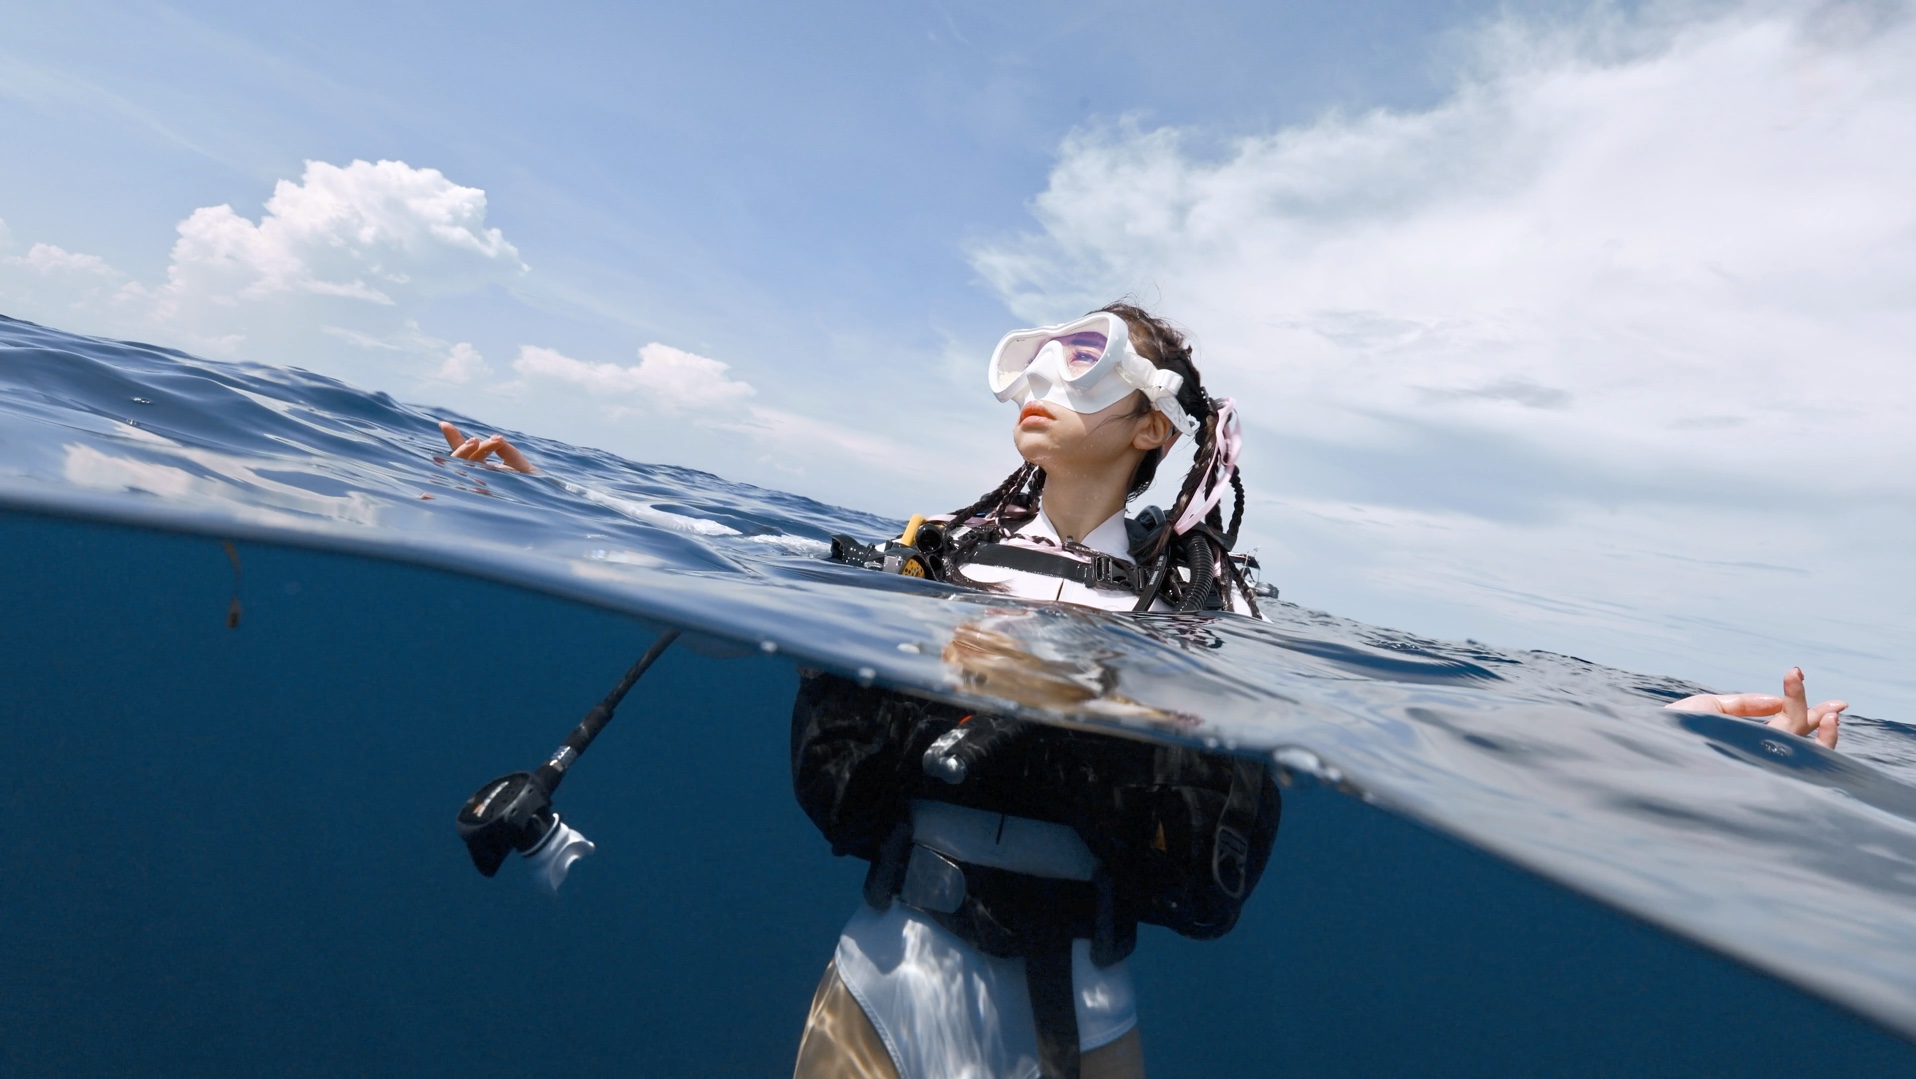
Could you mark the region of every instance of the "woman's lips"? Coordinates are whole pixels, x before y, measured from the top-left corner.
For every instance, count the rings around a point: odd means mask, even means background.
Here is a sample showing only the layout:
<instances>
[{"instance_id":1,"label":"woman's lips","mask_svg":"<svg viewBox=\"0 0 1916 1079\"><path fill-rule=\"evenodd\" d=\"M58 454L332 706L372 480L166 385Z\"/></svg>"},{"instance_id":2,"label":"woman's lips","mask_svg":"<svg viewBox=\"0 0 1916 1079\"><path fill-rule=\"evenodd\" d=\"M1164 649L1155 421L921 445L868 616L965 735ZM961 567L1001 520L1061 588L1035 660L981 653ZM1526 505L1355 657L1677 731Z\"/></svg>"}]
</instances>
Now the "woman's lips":
<instances>
[{"instance_id":1,"label":"woman's lips","mask_svg":"<svg viewBox=\"0 0 1916 1079\"><path fill-rule=\"evenodd\" d=\"M1035 417L1050 421L1056 418L1039 402L1034 401L1025 405L1019 414L1019 422L1021 426L1029 420Z\"/></svg>"}]
</instances>

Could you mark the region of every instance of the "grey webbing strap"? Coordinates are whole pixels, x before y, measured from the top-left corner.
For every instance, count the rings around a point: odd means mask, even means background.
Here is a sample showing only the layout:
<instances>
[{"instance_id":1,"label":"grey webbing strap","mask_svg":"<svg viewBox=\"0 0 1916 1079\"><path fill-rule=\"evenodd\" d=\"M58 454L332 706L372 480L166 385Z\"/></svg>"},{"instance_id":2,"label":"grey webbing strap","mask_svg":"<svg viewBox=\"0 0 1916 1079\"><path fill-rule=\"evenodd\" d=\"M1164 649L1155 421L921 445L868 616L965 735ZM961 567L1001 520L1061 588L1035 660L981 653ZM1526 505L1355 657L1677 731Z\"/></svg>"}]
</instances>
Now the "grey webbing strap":
<instances>
[{"instance_id":1,"label":"grey webbing strap","mask_svg":"<svg viewBox=\"0 0 1916 1079\"><path fill-rule=\"evenodd\" d=\"M980 546L970 557L970 562L1067 579L1091 588L1137 593L1142 582L1142 574L1133 563L1099 552L1088 561L1016 545L993 543Z\"/></svg>"},{"instance_id":2,"label":"grey webbing strap","mask_svg":"<svg viewBox=\"0 0 1916 1079\"><path fill-rule=\"evenodd\" d=\"M883 911L888 909L894 896L898 894L908 868L909 853L913 850L911 825L908 818L898 822L880 845L877 855L869 867L863 887L863 895L867 904L876 910Z\"/></svg>"},{"instance_id":3,"label":"grey webbing strap","mask_svg":"<svg viewBox=\"0 0 1916 1079\"><path fill-rule=\"evenodd\" d=\"M1250 839L1256 832L1262 787L1266 773L1262 762L1239 759L1233 762L1231 784L1215 830L1212 857L1212 875L1219 888L1232 900L1242 900L1248 887Z\"/></svg>"},{"instance_id":4,"label":"grey webbing strap","mask_svg":"<svg viewBox=\"0 0 1916 1079\"><path fill-rule=\"evenodd\" d=\"M1079 1079L1081 1066L1079 1033L1072 974L1072 946L1070 938L1062 937L1038 946L1024 956L1028 992L1032 1005L1038 1040L1040 1073L1042 1079Z\"/></svg>"}]
</instances>

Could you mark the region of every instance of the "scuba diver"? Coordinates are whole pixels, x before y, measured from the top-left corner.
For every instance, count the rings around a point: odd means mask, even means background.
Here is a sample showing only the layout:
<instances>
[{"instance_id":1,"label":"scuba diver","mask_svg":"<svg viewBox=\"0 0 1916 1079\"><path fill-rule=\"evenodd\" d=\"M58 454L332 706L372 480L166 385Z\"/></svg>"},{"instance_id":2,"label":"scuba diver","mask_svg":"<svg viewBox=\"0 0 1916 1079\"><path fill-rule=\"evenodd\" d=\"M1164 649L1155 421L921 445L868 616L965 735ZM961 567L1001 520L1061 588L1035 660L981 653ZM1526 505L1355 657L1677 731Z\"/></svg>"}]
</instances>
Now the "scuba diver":
<instances>
[{"instance_id":1,"label":"scuba diver","mask_svg":"<svg viewBox=\"0 0 1916 1079\"><path fill-rule=\"evenodd\" d=\"M984 714L819 671L802 670L791 730L794 794L836 853L870 862L862 894L817 987L797 1054L794 1079L944 1079L951 1076L1136 1077L1144 1074L1134 990L1125 962L1142 922L1204 940L1229 932L1269 861L1282 804L1268 764L1257 760ZM991 355L988 386L999 400L1020 406L1012 437L1023 463L978 501L940 518L915 518L898 540L875 548L837 536L834 558L1014 597L1137 612L1230 612L1261 618L1247 558L1233 553L1245 508L1235 404L1207 395L1187 342L1172 326L1134 305L1114 303L1073 322L1008 333ZM1791 670L1783 695L1697 695L1670 707L1755 717L1833 747L1844 701L1807 705L1801 670ZM1152 482L1166 451L1182 436L1196 440L1194 460L1169 511L1124 511ZM442 423L452 457L480 464L495 452L515 471L535 471L500 435L473 439ZM962 629L944 657L963 673L988 629Z\"/></svg>"},{"instance_id":2,"label":"scuba diver","mask_svg":"<svg viewBox=\"0 0 1916 1079\"><path fill-rule=\"evenodd\" d=\"M1282 804L1269 767L1256 760L988 715L807 670L793 711L793 767L796 796L835 850L870 861L862 902L846 926L818 988L800 1046L794 1077L1142 1076L1143 1067L1132 983L1125 964L1142 921L1204 939L1227 933L1267 864ZM988 379L997 398L1021 406L1012 437L1024 462L990 493L950 515L912 523L898 542L878 550L838 537L838 558L1014 596L1121 611L1258 611L1244 560L1231 555L1243 516L1244 489L1236 467L1240 435L1233 402L1208 397L1181 334L1136 306L1115 303L1074 322L1009 333L993 352ZM1168 514L1151 509L1127 520L1125 506L1149 486L1166 451L1185 434L1198 440L1194 461ZM992 631L972 626L945 653L958 668Z\"/></svg>"}]
</instances>

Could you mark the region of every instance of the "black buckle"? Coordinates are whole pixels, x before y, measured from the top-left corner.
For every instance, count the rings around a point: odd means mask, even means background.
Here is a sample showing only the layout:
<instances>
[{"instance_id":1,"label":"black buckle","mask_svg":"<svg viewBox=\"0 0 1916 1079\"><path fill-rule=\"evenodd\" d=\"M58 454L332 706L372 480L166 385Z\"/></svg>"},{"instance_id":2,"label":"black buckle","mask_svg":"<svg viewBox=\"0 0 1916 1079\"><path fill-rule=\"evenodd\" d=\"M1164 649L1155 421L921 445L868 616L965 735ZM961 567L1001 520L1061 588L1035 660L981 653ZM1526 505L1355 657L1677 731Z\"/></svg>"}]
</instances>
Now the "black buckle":
<instances>
[{"instance_id":1,"label":"black buckle","mask_svg":"<svg viewBox=\"0 0 1916 1079\"><path fill-rule=\"evenodd\" d=\"M871 569L880 569L884 567L884 555L877 547L861 543L849 535L838 534L831 537L832 546L830 560L845 564Z\"/></svg>"},{"instance_id":2,"label":"black buckle","mask_svg":"<svg viewBox=\"0 0 1916 1079\"><path fill-rule=\"evenodd\" d=\"M1101 553L1093 557L1088 564L1089 569L1087 586L1096 589L1122 590L1136 592L1137 588L1131 564L1120 560L1110 555Z\"/></svg>"}]
</instances>

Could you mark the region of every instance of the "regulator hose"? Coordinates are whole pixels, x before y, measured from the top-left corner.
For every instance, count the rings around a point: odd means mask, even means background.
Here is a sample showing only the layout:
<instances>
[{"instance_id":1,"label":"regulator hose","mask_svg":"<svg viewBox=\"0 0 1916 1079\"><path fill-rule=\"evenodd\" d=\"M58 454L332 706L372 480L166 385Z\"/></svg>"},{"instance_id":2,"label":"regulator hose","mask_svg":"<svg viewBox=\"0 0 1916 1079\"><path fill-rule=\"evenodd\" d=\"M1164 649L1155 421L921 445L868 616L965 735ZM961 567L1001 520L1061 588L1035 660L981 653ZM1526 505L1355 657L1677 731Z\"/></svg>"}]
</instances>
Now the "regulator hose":
<instances>
[{"instance_id":1,"label":"regulator hose","mask_svg":"<svg viewBox=\"0 0 1916 1079\"><path fill-rule=\"evenodd\" d=\"M1210 596L1215 578L1215 566L1210 543L1204 535L1195 531L1183 537L1182 544L1191 577L1177 608L1178 613L1192 613L1203 609Z\"/></svg>"}]
</instances>

